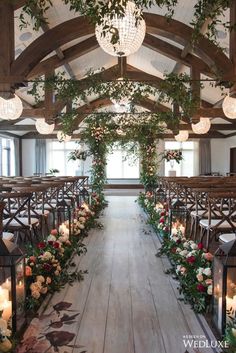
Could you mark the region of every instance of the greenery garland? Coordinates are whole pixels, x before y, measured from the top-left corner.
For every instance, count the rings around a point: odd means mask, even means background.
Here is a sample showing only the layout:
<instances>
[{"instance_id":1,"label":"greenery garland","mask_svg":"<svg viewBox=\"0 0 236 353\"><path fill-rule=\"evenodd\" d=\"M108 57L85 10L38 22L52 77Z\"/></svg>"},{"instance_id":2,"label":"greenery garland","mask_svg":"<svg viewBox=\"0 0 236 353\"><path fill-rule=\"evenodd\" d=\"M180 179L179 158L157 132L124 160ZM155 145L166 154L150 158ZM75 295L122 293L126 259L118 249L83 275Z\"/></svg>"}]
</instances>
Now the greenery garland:
<instances>
[{"instance_id":1,"label":"greenery garland","mask_svg":"<svg viewBox=\"0 0 236 353\"><path fill-rule=\"evenodd\" d=\"M107 1L103 0L99 1L93 0L61 0L65 5L69 5L70 10L88 17L89 21L94 24L102 24L103 28L104 34L108 31L115 33L111 40L113 44L117 43L119 40L119 36L112 26L105 22L104 21L104 16L108 16L108 19L112 19L116 16L123 17L126 5L129 0L113 0ZM229 22L225 22L220 18L224 17L224 12L230 7L234 0L198 0L194 6L194 12L193 19L190 23L193 27L193 43L197 41L201 33L202 26L209 20L206 33L207 37L214 42L217 43L217 27L220 23L227 30L234 28L236 25L230 26ZM34 29L38 31L41 25L47 23L46 15L49 8L53 6L53 0L26 0L20 15L21 28L29 25L25 15L28 15L34 23ZM143 10L151 8L153 6L157 6L160 8L166 7L166 17L172 17L179 2L178 0L132 0L137 5L138 9L134 14L136 19L137 24L143 16Z\"/></svg>"}]
</instances>

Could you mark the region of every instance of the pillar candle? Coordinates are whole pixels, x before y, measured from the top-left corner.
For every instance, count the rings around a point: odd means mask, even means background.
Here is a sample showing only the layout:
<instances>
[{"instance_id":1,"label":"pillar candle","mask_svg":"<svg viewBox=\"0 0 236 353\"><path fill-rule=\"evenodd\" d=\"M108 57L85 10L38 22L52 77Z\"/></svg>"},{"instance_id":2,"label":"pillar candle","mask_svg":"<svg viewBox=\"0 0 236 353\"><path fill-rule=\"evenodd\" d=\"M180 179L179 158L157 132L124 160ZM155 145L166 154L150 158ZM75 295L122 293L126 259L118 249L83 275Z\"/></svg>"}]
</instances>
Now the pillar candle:
<instances>
[{"instance_id":1,"label":"pillar candle","mask_svg":"<svg viewBox=\"0 0 236 353\"><path fill-rule=\"evenodd\" d=\"M19 301L19 302L24 300L24 288L22 280L21 282L20 280L16 287L17 300Z\"/></svg>"},{"instance_id":2,"label":"pillar candle","mask_svg":"<svg viewBox=\"0 0 236 353\"><path fill-rule=\"evenodd\" d=\"M4 311L3 312L2 315L2 319L8 321L12 315L12 302L10 301L5 300L1 305L0 303L0 310Z\"/></svg>"},{"instance_id":3,"label":"pillar candle","mask_svg":"<svg viewBox=\"0 0 236 353\"><path fill-rule=\"evenodd\" d=\"M5 282L2 284L2 288L7 289L10 293L11 291L11 281L7 278Z\"/></svg>"},{"instance_id":4,"label":"pillar candle","mask_svg":"<svg viewBox=\"0 0 236 353\"><path fill-rule=\"evenodd\" d=\"M4 288L3 289L1 285L0 287L0 304L6 300L7 302L9 299L9 293L8 289Z\"/></svg>"}]
</instances>

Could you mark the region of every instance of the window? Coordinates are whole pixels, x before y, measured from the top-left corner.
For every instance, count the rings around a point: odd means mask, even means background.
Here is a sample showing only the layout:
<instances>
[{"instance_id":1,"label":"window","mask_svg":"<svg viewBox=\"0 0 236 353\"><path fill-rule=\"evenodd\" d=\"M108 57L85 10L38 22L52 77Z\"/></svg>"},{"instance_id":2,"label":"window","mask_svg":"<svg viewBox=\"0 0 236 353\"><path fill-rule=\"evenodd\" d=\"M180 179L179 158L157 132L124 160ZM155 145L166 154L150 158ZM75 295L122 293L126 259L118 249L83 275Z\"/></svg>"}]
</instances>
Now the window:
<instances>
[{"instance_id":1,"label":"window","mask_svg":"<svg viewBox=\"0 0 236 353\"><path fill-rule=\"evenodd\" d=\"M176 172L177 177L178 176L194 176L199 174L199 166L198 168L199 162L199 151L198 153L199 146L198 142L189 141L183 142L170 141L166 141L165 144L165 150L179 149L181 150L183 155L183 159L180 163L174 162L173 168ZM169 171L172 169L170 163L165 161L165 176L169 176Z\"/></svg>"},{"instance_id":2,"label":"window","mask_svg":"<svg viewBox=\"0 0 236 353\"><path fill-rule=\"evenodd\" d=\"M47 147L48 152L47 155L47 171L49 171L49 169L58 169L59 171L58 175L65 176L73 176L77 174L78 172L81 176L81 165L85 162L81 161L68 161L68 157L70 153L71 152L78 148L78 144L74 141L65 142L53 141L49 141Z\"/></svg>"},{"instance_id":3,"label":"window","mask_svg":"<svg viewBox=\"0 0 236 353\"><path fill-rule=\"evenodd\" d=\"M127 155L127 152L123 150L122 149L119 145L117 145L113 148L112 152L109 153L107 157L107 178L110 179L139 179L139 158L138 158L133 154L131 154Z\"/></svg>"},{"instance_id":4,"label":"window","mask_svg":"<svg viewBox=\"0 0 236 353\"><path fill-rule=\"evenodd\" d=\"M0 172L1 176L14 176L15 174L15 148L13 139L11 139L0 137Z\"/></svg>"}]
</instances>

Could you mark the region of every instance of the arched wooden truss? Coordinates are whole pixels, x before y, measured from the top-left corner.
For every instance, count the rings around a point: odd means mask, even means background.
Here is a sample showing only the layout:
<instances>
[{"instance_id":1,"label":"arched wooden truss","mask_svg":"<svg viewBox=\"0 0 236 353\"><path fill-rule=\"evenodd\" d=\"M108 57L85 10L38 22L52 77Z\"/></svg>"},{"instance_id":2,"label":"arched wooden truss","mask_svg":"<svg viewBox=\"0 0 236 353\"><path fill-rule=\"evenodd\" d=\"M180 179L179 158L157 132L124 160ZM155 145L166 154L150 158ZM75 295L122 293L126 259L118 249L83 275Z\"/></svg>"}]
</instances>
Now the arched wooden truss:
<instances>
[{"instance_id":1,"label":"arched wooden truss","mask_svg":"<svg viewBox=\"0 0 236 353\"><path fill-rule=\"evenodd\" d=\"M18 0L15 4L10 0L4 0L0 5L0 19L4 24L4 31L0 31L0 40L3 45L0 49L0 57L3 58L4 68L0 69L0 91L7 91L12 87L16 87L24 82L37 76L50 74L57 68L98 48L98 44L94 35L94 28L85 17L76 17L48 30L24 50L15 61L13 57L14 53L14 35L12 28L14 21L14 11L24 4L24 0ZM156 52L160 53L190 68L193 79L198 79L202 73L210 77L215 77L220 74L223 79L235 78L234 47L232 44L230 59L216 46L203 36L200 37L196 46L183 55L183 50L164 39L168 39L182 45L186 48L191 41L192 31L191 27L173 19L169 20L162 16L155 14L145 13L147 31L143 45ZM117 65L105 71L104 78L115 79L122 75L131 79L140 81L145 80L153 81L153 84L158 85L162 79L127 65L125 59L119 59ZM52 103L49 93L45 105L36 109L24 109L22 117L39 117L56 116L65 105L60 102ZM226 119L221 108L216 108L206 101L202 101L197 116L220 117ZM49 54L58 49L63 45L90 33L91 37L62 51L60 56L54 55L44 59ZM217 130L229 130L229 124L214 124L208 137L226 137ZM14 130L14 125L8 125L4 122L0 122L0 129ZM89 108L81 108L91 113L91 106L94 110L100 102L105 105L104 101L89 104ZM155 103L148 101L150 110L156 109ZM236 123L231 122L230 128L236 130ZM235 14L236 6L232 6L231 13ZM184 128L191 128L187 123ZM32 132L24 136L32 136ZM143 102L144 106L148 103ZM234 32L231 37L235 36Z\"/></svg>"}]
</instances>

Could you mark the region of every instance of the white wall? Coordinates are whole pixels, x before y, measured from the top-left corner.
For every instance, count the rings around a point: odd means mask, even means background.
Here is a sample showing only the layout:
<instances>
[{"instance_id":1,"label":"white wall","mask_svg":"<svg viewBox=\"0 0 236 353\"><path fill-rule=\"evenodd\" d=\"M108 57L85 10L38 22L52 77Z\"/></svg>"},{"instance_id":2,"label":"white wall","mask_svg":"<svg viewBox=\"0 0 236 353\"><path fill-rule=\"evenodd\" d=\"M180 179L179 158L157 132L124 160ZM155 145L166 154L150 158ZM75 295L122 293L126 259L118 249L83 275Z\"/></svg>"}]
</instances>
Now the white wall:
<instances>
[{"instance_id":1,"label":"white wall","mask_svg":"<svg viewBox=\"0 0 236 353\"><path fill-rule=\"evenodd\" d=\"M212 168L212 172L218 172L223 175L230 171L230 148L236 147L236 137L230 137L232 138L220 139L211 139L211 150Z\"/></svg>"},{"instance_id":2,"label":"white wall","mask_svg":"<svg viewBox=\"0 0 236 353\"><path fill-rule=\"evenodd\" d=\"M23 176L32 176L35 171L35 139L22 139L22 172Z\"/></svg>"}]
</instances>

